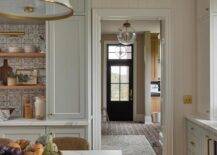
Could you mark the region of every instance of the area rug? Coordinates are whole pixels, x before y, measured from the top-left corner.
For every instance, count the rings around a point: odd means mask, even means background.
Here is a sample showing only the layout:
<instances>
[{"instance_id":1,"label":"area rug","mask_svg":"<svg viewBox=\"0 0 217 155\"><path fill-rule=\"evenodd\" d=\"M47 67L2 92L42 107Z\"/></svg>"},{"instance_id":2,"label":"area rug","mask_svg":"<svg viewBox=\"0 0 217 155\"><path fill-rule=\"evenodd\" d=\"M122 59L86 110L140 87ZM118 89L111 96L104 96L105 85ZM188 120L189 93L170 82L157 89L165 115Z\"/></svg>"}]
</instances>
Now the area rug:
<instances>
[{"instance_id":1,"label":"area rug","mask_svg":"<svg viewBox=\"0 0 217 155\"><path fill-rule=\"evenodd\" d=\"M146 138L146 136L140 135L109 135L105 136L102 136L102 149L105 150L122 150L123 154L124 155L156 155L150 144Z\"/></svg>"},{"instance_id":2,"label":"area rug","mask_svg":"<svg viewBox=\"0 0 217 155\"><path fill-rule=\"evenodd\" d=\"M162 155L162 147L159 141L159 135L160 129L159 125L155 124L148 124L132 122L115 122L111 121L113 122L104 122L102 125L102 135L142 135L146 136L147 139L153 148L157 155Z\"/></svg>"}]
</instances>

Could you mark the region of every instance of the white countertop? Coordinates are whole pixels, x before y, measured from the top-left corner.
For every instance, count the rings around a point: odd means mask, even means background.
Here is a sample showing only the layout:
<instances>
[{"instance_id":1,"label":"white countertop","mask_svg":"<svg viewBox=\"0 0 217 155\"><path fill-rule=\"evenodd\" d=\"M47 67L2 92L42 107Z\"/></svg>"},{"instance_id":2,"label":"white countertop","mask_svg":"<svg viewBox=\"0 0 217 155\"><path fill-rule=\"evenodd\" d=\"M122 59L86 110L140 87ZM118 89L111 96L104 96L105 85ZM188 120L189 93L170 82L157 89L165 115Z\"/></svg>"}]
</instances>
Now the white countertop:
<instances>
[{"instance_id":1,"label":"white countertop","mask_svg":"<svg viewBox=\"0 0 217 155\"><path fill-rule=\"evenodd\" d=\"M91 150L89 151L61 151L62 153L62 155L122 155L122 152L117 150Z\"/></svg>"},{"instance_id":2,"label":"white countertop","mask_svg":"<svg viewBox=\"0 0 217 155\"><path fill-rule=\"evenodd\" d=\"M10 126L87 126L89 122L87 122L89 121L85 119L71 120L44 120L28 119L12 119L14 120L2 121L0 122L0 126L5 126L3 127Z\"/></svg>"},{"instance_id":3,"label":"white countertop","mask_svg":"<svg viewBox=\"0 0 217 155\"><path fill-rule=\"evenodd\" d=\"M217 121L210 120L206 119L196 116L187 116L186 119L206 129L211 131L212 132L216 133L217 135Z\"/></svg>"}]
</instances>

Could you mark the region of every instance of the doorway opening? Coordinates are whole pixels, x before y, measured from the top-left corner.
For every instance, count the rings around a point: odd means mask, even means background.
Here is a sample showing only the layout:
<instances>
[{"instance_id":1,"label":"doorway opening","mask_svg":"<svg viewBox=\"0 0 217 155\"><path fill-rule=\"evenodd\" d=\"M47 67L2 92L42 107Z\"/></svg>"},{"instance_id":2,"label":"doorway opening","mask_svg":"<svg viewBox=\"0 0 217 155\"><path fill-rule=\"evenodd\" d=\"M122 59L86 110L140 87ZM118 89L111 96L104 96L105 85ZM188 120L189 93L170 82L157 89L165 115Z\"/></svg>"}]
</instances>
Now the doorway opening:
<instances>
[{"instance_id":1,"label":"doorway opening","mask_svg":"<svg viewBox=\"0 0 217 155\"><path fill-rule=\"evenodd\" d=\"M173 24L171 18L172 14L170 9L93 9L92 14L92 24L93 22L92 31L92 55L89 55L88 58L92 65L88 70L92 79L90 95L91 95L90 105L92 110L91 113L93 119L91 128L92 133L91 137L92 139L93 149L101 149L101 134L102 112L104 101L104 97L102 94L102 89L104 93L106 91L102 88L103 80L103 58L105 58L101 50L103 45L102 43L101 32L102 28L101 27L103 20L143 20L156 20L161 21L161 36L163 43L161 47L163 52L161 53L162 59L162 73L165 73L161 77L161 111L163 111L161 114L161 127L163 135L163 155L173 155L173 88L172 64L173 52L173 41L172 39L173 35L172 26ZM137 139L135 142L141 141ZM139 146L139 149L144 147ZM133 99L136 100L135 96ZM129 149L132 150L130 146ZM142 141L144 142L144 138ZM135 64L134 69L135 71Z\"/></svg>"},{"instance_id":2,"label":"doorway opening","mask_svg":"<svg viewBox=\"0 0 217 155\"><path fill-rule=\"evenodd\" d=\"M134 28L137 37L133 44L125 45L118 42L117 35L118 29L126 20L103 20L101 23L102 28L101 39L102 61L103 66L102 69L102 96L103 96L101 116L102 116L102 149L122 149L124 154L130 154L128 147L130 147L133 152L138 154L161 155L162 153L162 145L160 142L160 130L161 132L160 123L160 77L161 73L160 54L160 20L128 20ZM125 145L127 139L129 146Z\"/></svg>"}]
</instances>

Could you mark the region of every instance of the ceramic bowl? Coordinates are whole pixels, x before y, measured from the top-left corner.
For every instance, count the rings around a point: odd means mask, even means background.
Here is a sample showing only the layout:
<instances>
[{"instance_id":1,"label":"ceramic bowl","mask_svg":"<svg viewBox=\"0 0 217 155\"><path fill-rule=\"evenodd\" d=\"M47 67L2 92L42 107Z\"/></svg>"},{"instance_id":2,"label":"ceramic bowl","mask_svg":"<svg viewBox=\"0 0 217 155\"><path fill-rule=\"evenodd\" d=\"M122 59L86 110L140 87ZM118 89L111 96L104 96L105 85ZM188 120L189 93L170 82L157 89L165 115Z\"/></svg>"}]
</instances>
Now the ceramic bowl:
<instances>
[{"instance_id":1,"label":"ceramic bowl","mask_svg":"<svg viewBox=\"0 0 217 155\"><path fill-rule=\"evenodd\" d=\"M12 46L8 47L8 52L14 53L23 52L23 49L20 47L15 46Z\"/></svg>"},{"instance_id":2,"label":"ceramic bowl","mask_svg":"<svg viewBox=\"0 0 217 155\"><path fill-rule=\"evenodd\" d=\"M36 46L32 45L25 45L24 48L24 52L29 53L37 52L35 51L37 50Z\"/></svg>"}]
</instances>

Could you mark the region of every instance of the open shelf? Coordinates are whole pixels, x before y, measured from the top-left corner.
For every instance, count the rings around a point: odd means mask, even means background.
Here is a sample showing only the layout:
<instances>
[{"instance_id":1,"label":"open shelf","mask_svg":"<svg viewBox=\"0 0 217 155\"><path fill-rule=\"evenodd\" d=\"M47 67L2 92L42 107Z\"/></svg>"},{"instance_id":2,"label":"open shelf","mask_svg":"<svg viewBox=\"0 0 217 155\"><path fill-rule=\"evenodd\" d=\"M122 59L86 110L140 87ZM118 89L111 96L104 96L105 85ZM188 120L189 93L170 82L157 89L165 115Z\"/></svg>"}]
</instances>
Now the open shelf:
<instances>
[{"instance_id":1,"label":"open shelf","mask_svg":"<svg viewBox=\"0 0 217 155\"><path fill-rule=\"evenodd\" d=\"M25 52L19 53L14 53L4 52L0 52L0 57L12 57L27 58L37 58L42 57L42 58L46 56L46 54L44 53L35 52L33 53L23 53Z\"/></svg>"},{"instance_id":2,"label":"open shelf","mask_svg":"<svg viewBox=\"0 0 217 155\"><path fill-rule=\"evenodd\" d=\"M20 85L14 86L0 86L0 89L5 89L3 90L10 89L20 90L25 89L23 90L28 89L44 89L47 87L43 84L38 84L36 85L22 85L18 86Z\"/></svg>"}]
</instances>

